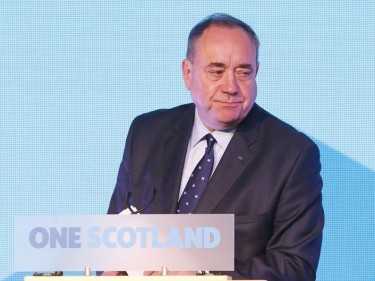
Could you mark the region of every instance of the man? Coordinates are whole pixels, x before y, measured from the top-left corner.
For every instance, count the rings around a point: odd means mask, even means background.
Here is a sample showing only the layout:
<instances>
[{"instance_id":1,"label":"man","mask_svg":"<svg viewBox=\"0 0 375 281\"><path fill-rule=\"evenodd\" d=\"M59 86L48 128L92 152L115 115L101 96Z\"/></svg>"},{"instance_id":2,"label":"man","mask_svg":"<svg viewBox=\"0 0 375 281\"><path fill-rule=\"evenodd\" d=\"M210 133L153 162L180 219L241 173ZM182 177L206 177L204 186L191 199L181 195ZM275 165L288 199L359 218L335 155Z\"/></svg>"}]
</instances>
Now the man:
<instances>
[{"instance_id":1,"label":"man","mask_svg":"<svg viewBox=\"0 0 375 281\"><path fill-rule=\"evenodd\" d=\"M235 272L222 272L237 279L296 280L300 281L315 280L321 246L324 217L322 205L319 149L309 138L265 111L255 103L257 93L256 78L259 66L258 59L259 40L253 30L240 20L225 14L214 14L204 19L193 28L189 35L187 56L181 64L185 86L190 91L193 103L166 110L159 110L136 117L130 128L116 186L110 202L109 213L114 214L122 212L130 204L139 209L144 208L142 213L169 214L179 212L179 200L195 166L205 152L206 142L201 140L209 132L213 140L214 161L212 175L198 201L193 213L235 214ZM132 193L130 203L126 195Z\"/></svg>"}]
</instances>

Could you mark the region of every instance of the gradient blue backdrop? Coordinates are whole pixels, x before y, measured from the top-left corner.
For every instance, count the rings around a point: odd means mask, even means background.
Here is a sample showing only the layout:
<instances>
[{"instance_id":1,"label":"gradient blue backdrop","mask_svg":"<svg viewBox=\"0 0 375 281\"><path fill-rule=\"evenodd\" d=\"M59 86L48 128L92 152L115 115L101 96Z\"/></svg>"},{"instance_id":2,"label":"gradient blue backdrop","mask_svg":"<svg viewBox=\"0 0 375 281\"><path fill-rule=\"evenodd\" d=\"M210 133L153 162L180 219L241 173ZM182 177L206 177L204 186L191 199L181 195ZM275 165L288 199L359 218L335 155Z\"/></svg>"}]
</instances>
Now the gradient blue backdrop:
<instances>
[{"instance_id":1,"label":"gradient blue backdrop","mask_svg":"<svg viewBox=\"0 0 375 281\"><path fill-rule=\"evenodd\" d=\"M258 103L277 116L303 131L315 140L321 149L324 185L324 204L326 215L323 250L318 271L318 281L352 280L375 281L375 46L375 5L373 0L353 1L187 1L170 0L162 1L84 1L0 0L0 280L23 280L25 272L13 272L13 221L16 214L105 214L114 185L128 128L132 119L138 114L158 108L168 108L191 100L183 85L180 64L184 56L188 32L195 23L208 14L215 12L229 13L249 23L257 32L261 41Z\"/></svg>"}]
</instances>

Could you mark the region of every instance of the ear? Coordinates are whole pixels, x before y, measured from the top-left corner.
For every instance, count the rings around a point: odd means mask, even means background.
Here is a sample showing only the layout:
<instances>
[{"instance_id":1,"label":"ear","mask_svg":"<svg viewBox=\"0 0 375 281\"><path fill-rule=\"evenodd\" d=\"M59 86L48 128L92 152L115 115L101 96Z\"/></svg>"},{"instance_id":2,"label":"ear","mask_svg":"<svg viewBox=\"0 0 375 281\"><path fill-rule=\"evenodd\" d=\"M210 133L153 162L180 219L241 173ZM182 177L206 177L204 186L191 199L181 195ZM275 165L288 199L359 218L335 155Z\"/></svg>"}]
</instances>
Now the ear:
<instances>
[{"instance_id":1,"label":"ear","mask_svg":"<svg viewBox=\"0 0 375 281\"><path fill-rule=\"evenodd\" d=\"M181 66L182 68L182 72L185 85L186 89L189 90L190 90L191 81L192 77L192 64L188 59L184 59Z\"/></svg>"}]
</instances>

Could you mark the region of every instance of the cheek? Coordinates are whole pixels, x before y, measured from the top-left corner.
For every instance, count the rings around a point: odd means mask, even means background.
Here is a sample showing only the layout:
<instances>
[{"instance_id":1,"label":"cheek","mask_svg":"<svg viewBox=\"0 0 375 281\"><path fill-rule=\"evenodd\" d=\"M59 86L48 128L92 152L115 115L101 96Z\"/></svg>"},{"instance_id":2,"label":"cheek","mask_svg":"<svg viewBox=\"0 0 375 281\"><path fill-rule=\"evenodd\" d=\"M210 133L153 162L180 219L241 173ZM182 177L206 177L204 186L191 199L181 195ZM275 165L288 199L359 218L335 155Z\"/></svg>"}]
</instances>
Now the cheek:
<instances>
[{"instance_id":1,"label":"cheek","mask_svg":"<svg viewBox=\"0 0 375 281\"><path fill-rule=\"evenodd\" d=\"M195 83L190 92L194 103L199 104L206 107L210 106L211 102L211 101L213 97L217 91L217 87L214 86L209 84L205 84L204 82L199 82L201 83Z\"/></svg>"},{"instance_id":2,"label":"cheek","mask_svg":"<svg viewBox=\"0 0 375 281\"><path fill-rule=\"evenodd\" d=\"M254 102L256 98L257 94L257 85L255 79L253 82L245 87L243 87L243 92L245 96L247 101Z\"/></svg>"},{"instance_id":3,"label":"cheek","mask_svg":"<svg viewBox=\"0 0 375 281\"><path fill-rule=\"evenodd\" d=\"M257 95L257 86L255 82L250 85L251 86L244 87L242 93L244 93L245 101L243 105L243 110L245 111L249 111L255 102Z\"/></svg>"}]
</instances>

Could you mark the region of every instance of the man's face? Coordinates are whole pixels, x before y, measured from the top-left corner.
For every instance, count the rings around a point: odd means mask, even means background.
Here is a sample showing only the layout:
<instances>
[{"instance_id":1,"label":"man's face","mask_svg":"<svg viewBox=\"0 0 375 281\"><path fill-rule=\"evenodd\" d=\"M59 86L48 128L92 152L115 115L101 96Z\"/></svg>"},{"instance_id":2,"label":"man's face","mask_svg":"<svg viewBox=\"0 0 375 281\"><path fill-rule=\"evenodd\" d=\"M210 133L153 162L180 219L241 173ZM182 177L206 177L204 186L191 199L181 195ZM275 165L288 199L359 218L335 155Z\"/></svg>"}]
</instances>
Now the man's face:
<instances>
[{"instance_id":1,"label":"man's face","mask_svg":"<svg viewBox=\"0 0 375 281\"><path fill-rule=\"evenodd\" d=\"M223 130L232 128L236 126L247 116L255 101L257 93L256 78L258 67L256 61L256 47L249 37L247 33L240 28L232 28L212 26L204 31L200 38L197 39L194 46L194 56L192 61L185 59L182 64L182 69L186 88L190 91L192 99L196 106L201 119L208 129L213 130Z\"/></svg>"}]
</instances>

